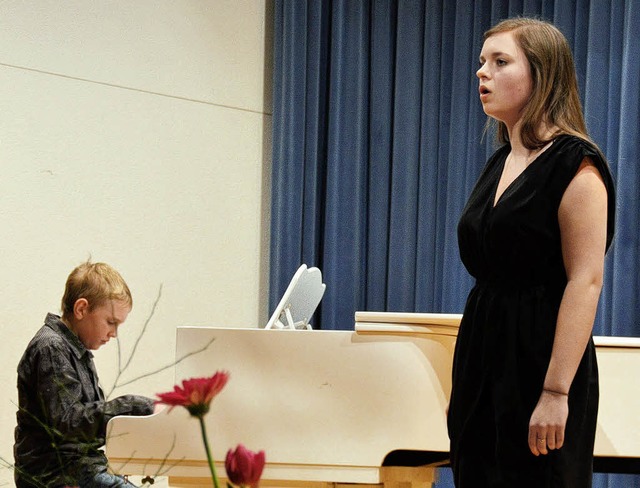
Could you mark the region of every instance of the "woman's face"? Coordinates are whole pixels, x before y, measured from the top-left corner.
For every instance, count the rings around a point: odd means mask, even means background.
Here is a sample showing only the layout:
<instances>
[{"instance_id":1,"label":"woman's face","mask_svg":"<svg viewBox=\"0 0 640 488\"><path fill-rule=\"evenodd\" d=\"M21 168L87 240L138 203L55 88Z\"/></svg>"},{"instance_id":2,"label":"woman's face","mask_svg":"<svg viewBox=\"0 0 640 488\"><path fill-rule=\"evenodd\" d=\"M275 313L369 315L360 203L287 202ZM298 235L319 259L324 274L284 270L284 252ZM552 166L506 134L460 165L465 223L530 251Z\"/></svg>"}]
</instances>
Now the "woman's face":
<instances>
[{"instance_id":1,"label":"woman's face","mask_svg":"<svg viewBox=\"0 0 640 488\"><path fill-rule=\"evenodd\" d=\"M486 114L506 124L510 130L520 118L532 92L532 81L529 63L523 51L517 44L511 31L490 36L484 43L480 56L480 67L476 73L479 79L479 85L480 99Z\"/></svg>"}]
</instances>

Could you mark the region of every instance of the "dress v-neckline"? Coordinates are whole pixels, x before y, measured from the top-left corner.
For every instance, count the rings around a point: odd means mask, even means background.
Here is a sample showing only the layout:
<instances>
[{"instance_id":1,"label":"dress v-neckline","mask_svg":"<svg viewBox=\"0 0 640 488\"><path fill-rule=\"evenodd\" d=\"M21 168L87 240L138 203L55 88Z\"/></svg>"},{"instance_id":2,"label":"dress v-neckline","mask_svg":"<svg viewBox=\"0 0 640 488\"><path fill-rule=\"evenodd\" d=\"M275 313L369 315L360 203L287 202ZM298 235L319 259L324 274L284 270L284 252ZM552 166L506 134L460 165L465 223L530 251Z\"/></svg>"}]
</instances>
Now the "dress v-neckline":
<instances>
[{"instance_id":1,"label":"dress v-neckline","mask_svg":"<svg viewBox=\"0 0 640 488\"><path fill-rule=\"evenodd\" d=\"M555 144L556 139L553 139L548 146L533 159L511 182L507 185L499 196L497 194L498 188L504 172L509 152L503 159L499 172L499 176L492 191L491 206L491 210L493 210L502 202L505 197L519 181L528 172L531 167L536 165L543 155L544 156Z\"/></svg>"}]
</instances>

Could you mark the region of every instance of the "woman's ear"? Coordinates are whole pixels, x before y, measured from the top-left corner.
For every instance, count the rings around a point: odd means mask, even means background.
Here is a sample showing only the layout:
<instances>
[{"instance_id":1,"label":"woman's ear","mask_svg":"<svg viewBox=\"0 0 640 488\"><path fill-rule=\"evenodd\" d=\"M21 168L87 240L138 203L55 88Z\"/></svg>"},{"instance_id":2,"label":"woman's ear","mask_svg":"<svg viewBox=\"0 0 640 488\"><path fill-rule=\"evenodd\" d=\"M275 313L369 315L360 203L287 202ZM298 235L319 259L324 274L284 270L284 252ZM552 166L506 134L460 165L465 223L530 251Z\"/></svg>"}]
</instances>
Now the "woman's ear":
<instances>
[{"instance_id":1,"label":"woman's ear","mask_svg":"<svg viewBox=\"0 0 640 488\"><path fill-rule=\"evenodd\" d=\"M85 317L85 316L89 311L89 305L88 300L84 298L79 298L74 304L73 310L75 319L80 320Z\"/></svg>"}]
</instances>

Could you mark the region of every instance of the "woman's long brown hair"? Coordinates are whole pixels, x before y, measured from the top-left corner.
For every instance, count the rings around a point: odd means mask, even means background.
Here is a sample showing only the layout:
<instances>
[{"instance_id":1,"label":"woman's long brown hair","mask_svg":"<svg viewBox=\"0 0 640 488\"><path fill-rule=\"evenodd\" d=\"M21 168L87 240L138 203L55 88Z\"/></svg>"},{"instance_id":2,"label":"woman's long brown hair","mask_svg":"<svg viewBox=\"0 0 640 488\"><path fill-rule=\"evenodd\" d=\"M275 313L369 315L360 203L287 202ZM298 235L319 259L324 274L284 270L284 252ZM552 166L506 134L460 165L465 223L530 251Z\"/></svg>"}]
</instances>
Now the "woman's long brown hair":
<instances>
[{"instance_id":1,"label":"woman's long brown hair","mask_svg":"<svg viewBox=\"0 0 640 488\"><path fill-rule=\"evenodd\" d=\"M522 116L521 133L522 142L525 147L532 150L543 147L558 134L571 134L591 142L586 127L579 97L578 86L572 52L564 35L552 24L538 19L519 17L505 20L497 24L484 34L485 39L502 32L512 32L515 40L529 61L533 85L530 99L526 106ZM498 121L496 136L499 143L509 143L508 131L505 124ZM540 134L540 127L558 127L552 135Z\"/></svg>"}]
</instances>

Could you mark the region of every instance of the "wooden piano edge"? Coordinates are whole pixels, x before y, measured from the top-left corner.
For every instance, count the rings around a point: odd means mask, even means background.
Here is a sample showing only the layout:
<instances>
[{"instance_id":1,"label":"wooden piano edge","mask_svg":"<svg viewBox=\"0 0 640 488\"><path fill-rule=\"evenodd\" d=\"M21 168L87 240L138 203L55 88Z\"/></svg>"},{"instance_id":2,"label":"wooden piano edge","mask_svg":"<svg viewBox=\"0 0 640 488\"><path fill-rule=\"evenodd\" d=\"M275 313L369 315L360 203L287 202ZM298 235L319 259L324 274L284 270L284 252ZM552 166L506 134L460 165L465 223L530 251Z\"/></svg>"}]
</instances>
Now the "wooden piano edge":
<instances>
[{"instance_id":1,"label":"wooden piano edge","mask_svg":"<svg viewBox=\"0 0 640 488\"><path fill-rule=\"evenodd\" d=\"M383 324L362 322L355 324L355 332L361 335L380 335L389 336L393 335L400 336L418 336L422 335L426 336L443 335L456 337L458 332L458 328L445 325L431 324Z\"/></svg>"},{"instance_id":2,"label":"wooden piano edge","mask_svg":"<svg viewBox=\"0 0 640 488\"><path fill-rule=\"evenodd\" d=\"M449 460L441 460L431 464L415 466L340 466L318 465L296 465L273 463L266 463L260 483L261 487L304 488L431 488L437 479L437 468ZM198 460L140 459L110 458L110 464L114 472L123 475L138 475L156 477L168 477L170 488L189 487L211 487L212 483L207 462ZM226 481L223 462L216 462L216 468L222 486L226 486Z\"/></svg>"},{"instance_id":3,"label":"wooden piano edge","mask_svg":"<svg viewBox=\"0 0 640 488\"><path fill-rule=\"evenodd\" d=\"M385 465L381 467L349 466L291 465L267 463L261 482L261 487L274 488L344 488L357 486L357 488L431 488L437 479L437 468L449 467L448 453L442 453L430 453L431 457L417 456L413 458L403 457L403 463L407 466ZM203 461L171 460L163 460L153 459L132 461L121 458L114 458L110 460L111 466L118 467L114 470L120 474L156 476L169 476L169 487L211 487L211 482L207 463ZM595 456L593 460L593 469L595 473L640 474L640 458ZM221 474L222 486L226 486L223 463L216 463L217 471ZM180 466L179 473L170 473L176 466ZM391 457L384 462L392 462L395 460ZM286 476L282 476L282 471L288 471ZM429 464L417 464L428 460ZM297 476L292 476L292 468Z\"/></svg>"},{"instance_id":4,"label":"wooden piano edge","mask_svg":"<svg viewBox=\"0 0 640 488\"><path fill-rule=\"evenodd\" d=\"M640 457L614 456L593 456L593 469L594 473L602 473L633 474L640 475ZM416 455L413 458L410 451L394 451L390 456L396 453L402 457L402 462L411 465L423 465L436 468L450 468L449 452L424 452L416 451ZM390 458L389 462L397 462L397 459ZM424 462L428 462L428 464L420 464Z\"/></svg>"}]
</instances>

